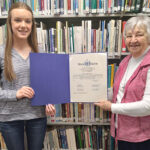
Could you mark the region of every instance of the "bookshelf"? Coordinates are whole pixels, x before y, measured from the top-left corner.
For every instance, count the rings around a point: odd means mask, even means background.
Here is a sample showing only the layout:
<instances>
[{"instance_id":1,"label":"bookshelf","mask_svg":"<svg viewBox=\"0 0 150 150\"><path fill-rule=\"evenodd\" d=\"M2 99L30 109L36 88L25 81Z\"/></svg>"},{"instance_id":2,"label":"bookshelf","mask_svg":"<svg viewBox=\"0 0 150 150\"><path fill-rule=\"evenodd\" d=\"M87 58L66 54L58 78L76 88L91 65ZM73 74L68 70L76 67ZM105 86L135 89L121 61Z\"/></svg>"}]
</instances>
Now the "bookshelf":
<instances>
[{"instance_id":1,"label":"bookshelf","mask_svg":"<svg viewBox=\"0 0 150 150\"><path fill-rule=\"evenodd\" d=\"M85 38L87 37L86 31L90 30L90 33L95 34L94 32L99 33L98 39L95 43L100 43L96 49L96 51L102 49L102 45L104 42L106 48L102 50L109 53L109 49L111 49L110 56L108 53L108 64L114 64L118 65L121 59L127 55L128 55L128 51L122 52L122 21L126 21L128 18L139 15L150 15L149 1L147 0L139 1L141 0L132 0L130 4L128 0L87 0L46 0L41 0L41 4L39 0L23 0L30 5L33 11L35 19L37 23L39 44L44 48L46 52L50 52L51 47L49 39L54 35L53 43L57 44L53 46L54 52L59 53L73 53L73 50L70 51L70 44L66 44L63 35L67 31L72 30L72 24L75 30L75 27L80 27L82 33L86 34L81 40L87 40L84 45L80 45L81 49L77 52L90 52L85 49L87 48L92 49L95 45L88 45L89 41L91 42L92 35L90 40ZM101 142L98 148L110 150L110 136L109 132L110 118L111 113L104 112L95 106L91 104L73 104L63 104L61 105L57 105L57 112L56 116L48 117L48 131L45 140L44 144L45 146L43 150L47 150L54 147L58 149L62 148L67 149L66 146L61 146L67 141L60 141L60 130L62 128L61 132L64 139L66 140L65 134L69 132L65 130L70 129L73 136L77 143L73 145L79 148L84 148L80 145L84 145L85 150L87 147L91 149L95 147L91 141L87 144L77 140L82 138L75 134L76 130L84 130L84 131L81 135L86 137L87 140L87 136L92 137L85 132L86 130L91 132L94 127L93 132L101 130L101 132L97 132L97 138L102 133ZM7 16L7 12L9 8L5 0L0 1L0 27L5 24ZM66 45L61 49L68 47L68 51L58 50L57 39L57 23L62 27L58 28L61 30L62 37L61 41ZM114 38L118 43L112 47L109 45L109 41L113 42L113 37L109 37L113 30L113 36L118 34L119 39ZM120 20L120 34L116 32L117 25L117 20ZM101 36L105 34L102 29L103 21L105 24L106 38ZM112 29L108 28L110 24L114 24ZM78 2L78 5L74 8L74 2ZM0 34L0 41L5 36ZM115 46L119 44L120 42L120 48L117 47L117 52ZM51 137L53 142L50 143L49 137ZM56 136L59 136L57 139L52 139ZM89 28L84 27L86 23ZM49 32L54 32L51 36ZM92 1L96 3L92 5ZM112 80L111 75L109 80ZM110 88L113 86L109 84ZM56 144L54 140L58 141ZM70 41L69 37L67 41ZM105 42L101 40L102 38ZM91 52L95 52L94 50ZM94 133L93 136L94 139Z\"/></svg>"}]
</instances>

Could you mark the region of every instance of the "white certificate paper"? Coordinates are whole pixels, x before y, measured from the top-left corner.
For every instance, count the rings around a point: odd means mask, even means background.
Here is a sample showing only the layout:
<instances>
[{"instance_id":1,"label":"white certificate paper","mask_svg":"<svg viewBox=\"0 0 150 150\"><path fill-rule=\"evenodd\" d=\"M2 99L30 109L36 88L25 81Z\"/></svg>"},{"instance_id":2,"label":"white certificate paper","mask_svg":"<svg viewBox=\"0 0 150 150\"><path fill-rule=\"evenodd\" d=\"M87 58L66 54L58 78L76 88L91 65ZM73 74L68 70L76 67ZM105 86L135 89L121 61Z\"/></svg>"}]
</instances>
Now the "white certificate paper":
<instances>
[{"instance_id":1,"label":"white certificate paper","mask_svg":"<svg viewBox=\"0 0 150 150\"><path fill-rule=\"evenodd\" d=\"M69 60L70 80L70 102L97 102L101 100L107 100L107 53L89 53L85 54L80 54L70 55Z\"/></svg>"}]
</instances>

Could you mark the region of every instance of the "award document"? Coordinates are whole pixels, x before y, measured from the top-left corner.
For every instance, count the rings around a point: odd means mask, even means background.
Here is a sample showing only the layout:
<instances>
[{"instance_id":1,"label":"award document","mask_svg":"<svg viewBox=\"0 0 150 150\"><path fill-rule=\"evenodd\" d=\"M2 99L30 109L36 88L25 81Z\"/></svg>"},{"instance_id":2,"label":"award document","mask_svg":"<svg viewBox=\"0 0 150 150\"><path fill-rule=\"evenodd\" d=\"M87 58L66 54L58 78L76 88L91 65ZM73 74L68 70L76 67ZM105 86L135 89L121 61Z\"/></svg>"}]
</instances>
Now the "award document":
<instances>
[{"instance_id":1,"label":"award document","mask_svg":"<svg viewBox=\"0 0 150 150\"><path fill-rule=\"evenodd\" d=\"M97 102L101 100L107 100L107 53L94 53L72 54L58 54L36 53L30 53L30 79L31 87L35 90L35 95L32 99L32 105L58 104L64 103L75 102L86 102L88 103L93 102Z\"/></svg>"}]
</instances>

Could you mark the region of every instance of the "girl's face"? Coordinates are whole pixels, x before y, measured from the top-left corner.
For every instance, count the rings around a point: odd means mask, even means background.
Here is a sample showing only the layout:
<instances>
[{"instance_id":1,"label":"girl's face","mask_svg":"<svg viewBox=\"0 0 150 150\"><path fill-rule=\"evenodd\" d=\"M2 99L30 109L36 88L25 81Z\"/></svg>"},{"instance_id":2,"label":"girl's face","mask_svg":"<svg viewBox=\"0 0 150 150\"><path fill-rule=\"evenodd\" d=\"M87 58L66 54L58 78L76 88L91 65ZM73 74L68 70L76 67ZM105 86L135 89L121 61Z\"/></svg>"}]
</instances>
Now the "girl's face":
<instances>
[{"instance_id":1,"label":"girl's face","mask_svg":"<svg viewBox=\"0 0 150 150\"><path fill-rule=\"evenodd\" d=\"M125 42L127 47L129 51L132 55L133 57L137 57L141 56L146 49L149 45L148 38L147 34L146 29L141 27L141 28L136 27L132 30L128 30L126 34Z\"/></svg>"},{"instance_id":2,"label":"girl's face","mask_svg":"<svg viewBox=\"0 0 150 150\"><path fill-rule=\"evenodd\" d=\"M11 23L13 35L14 40L27 40L32 30L32 16L31 12L25 9L21 8L15 8L17 9L13 9L11 12Z\"/></svg>"}]
</instances>

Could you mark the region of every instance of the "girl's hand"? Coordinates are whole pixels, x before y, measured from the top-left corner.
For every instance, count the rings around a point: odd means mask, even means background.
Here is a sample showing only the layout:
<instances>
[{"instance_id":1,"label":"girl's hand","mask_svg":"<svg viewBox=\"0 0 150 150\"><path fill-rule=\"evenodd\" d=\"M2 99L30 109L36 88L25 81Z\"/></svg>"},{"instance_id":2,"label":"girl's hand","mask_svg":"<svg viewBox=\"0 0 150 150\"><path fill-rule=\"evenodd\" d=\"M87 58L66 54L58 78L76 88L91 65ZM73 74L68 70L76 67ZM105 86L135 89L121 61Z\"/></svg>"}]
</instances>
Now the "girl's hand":
<instances>
[{"instance_id":1,"label":"girl's hand","mask_svg":"<svg viewBox=\"0 0 150 150\"><path fill-rule=\"evenodd\" d=\"M47 104L45 108L45 112L47 116L55 115L56 114L56 110L54 106L55 105L49 104Z\"/></svg>"},{"instance_id":2,"label":"girl's hand","mask_svg":"<svg viewBox=\"0 0 150 150\"><path fill-rule=\"evenodd\" d=\"M111 107L112 103L110 101L106 100L102 100L96 103L93 104L96 105L105 110L110 111L111 111Z\"/></svg>"},{"instance_id":3,"label":"girl's hand","mask_svg":"<svg viewBox=\"0 0 150 150\"><path fill-rule=\"evenodd\" d=\"M16 94L16 98L19 99L24 98L25 97L30 99L31 98L34 96L34 91L31 87L25 86L24 86L18 90Z\"/></svg>"}]
</instances>

